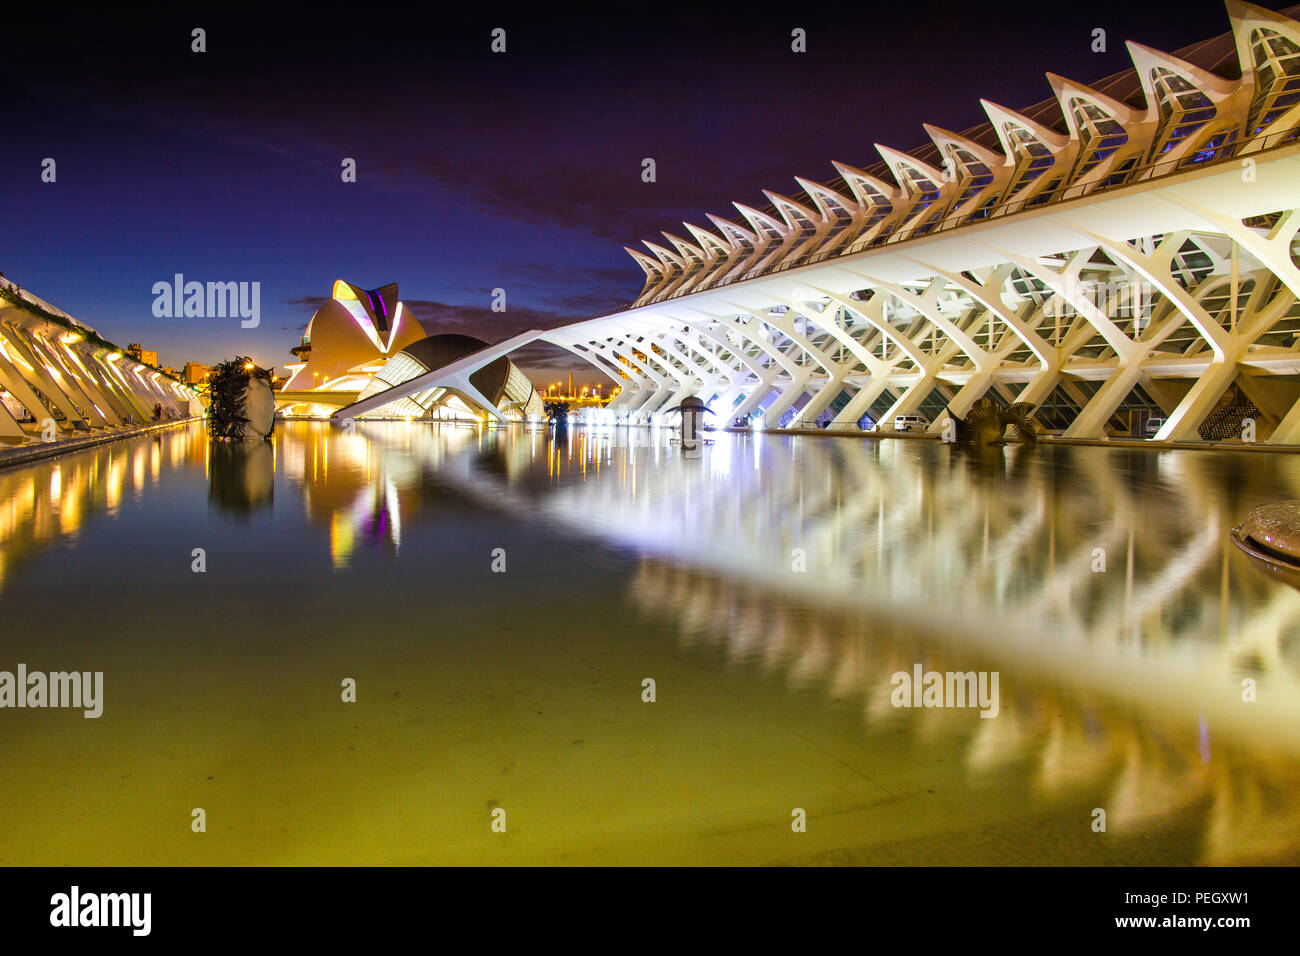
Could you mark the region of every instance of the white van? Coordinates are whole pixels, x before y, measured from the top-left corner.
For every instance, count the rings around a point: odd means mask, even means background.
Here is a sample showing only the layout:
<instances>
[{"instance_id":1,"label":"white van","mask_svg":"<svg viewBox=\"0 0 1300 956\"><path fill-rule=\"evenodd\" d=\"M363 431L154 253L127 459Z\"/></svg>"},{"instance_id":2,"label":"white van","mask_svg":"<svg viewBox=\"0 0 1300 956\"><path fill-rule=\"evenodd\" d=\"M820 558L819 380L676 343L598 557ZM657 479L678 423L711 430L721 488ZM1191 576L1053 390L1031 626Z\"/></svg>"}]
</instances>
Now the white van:
<instances>
[{"instance_id":1,"label":"white van","mask_svg":"<svg viewBox=\"0 0 1300 956\"><path fill-rule=\"evenodd\" d=\"M895 420L894 427L896 432L905 432L922 431L926 429L930 423L928 419L920 415L913 414L911 415L898 415Z\"/></svg>"},{"instance_id":2,"label":"white van","mask_svg":"<svg viewBox=\"0 0 1300 956\"><path fill-rule=\"evenodd\" d=\"M1165 423L1166 419L1160 416L1152 416L1147 418L1144 428L1145 435L1153 438Z\"/></svg>"}]
</instances>

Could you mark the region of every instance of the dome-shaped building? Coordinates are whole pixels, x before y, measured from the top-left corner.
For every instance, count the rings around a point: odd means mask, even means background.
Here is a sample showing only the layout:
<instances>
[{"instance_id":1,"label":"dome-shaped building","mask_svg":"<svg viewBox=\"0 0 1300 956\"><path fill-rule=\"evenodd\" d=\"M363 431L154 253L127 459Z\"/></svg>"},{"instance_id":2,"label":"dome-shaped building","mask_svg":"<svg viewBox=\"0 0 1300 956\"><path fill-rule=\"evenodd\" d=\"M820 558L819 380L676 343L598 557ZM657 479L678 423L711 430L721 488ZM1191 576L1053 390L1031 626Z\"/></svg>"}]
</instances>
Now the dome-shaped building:
<instances>
[{"instance_id":1,"label":"dome-shaped building","mask_svg":"<svg viewBox=\"0 0 1300 956\"><path fill-rule=\"evenodd\" d=\"M278 402L279 410L287 414L323 417L352 402L379 369L404 347L425 337L428 333L398 298L398 287L394 282L375 290L366 290L340 279L334 283L331 297L320 306L310 320L298 346L292 350L299 361L285 364L291 373L282 390Z\"/></svg>"},{"instance_id":2,"label":"dome-shaped building","mask_svg":"<svg viewBox=\"0 0 1300 956\"><path fill-rule=\"evenodd\" d=\"M286 365L292 374L279 394L278 407L283 414L322 417L424 373L442 368L489 345L474 337L454 333L430 334L399 298L395 282L371 291L337 279L330 298L313 315L298 347L292 350L300 361ZM501 357L473 373L467 381L472 388L465 393L442 386L407 395L366 413L363 417L394 418L481 419L484 399L507 419L525 419L543 414L543 404L529 380L508 358Z\"/></svg>"}]
</instances>

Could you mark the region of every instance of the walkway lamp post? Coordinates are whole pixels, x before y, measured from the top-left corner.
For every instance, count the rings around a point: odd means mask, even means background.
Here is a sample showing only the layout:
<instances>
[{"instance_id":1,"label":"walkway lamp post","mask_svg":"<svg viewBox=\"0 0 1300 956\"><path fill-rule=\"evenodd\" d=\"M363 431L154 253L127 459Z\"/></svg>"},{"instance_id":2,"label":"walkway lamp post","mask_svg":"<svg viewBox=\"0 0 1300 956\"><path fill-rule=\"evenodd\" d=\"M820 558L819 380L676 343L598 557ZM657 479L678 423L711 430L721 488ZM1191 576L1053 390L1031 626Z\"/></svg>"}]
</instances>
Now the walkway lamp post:
<instances>
[{"instance_id":1,"label":"walkway lamp post","mask_svg":"<svg viewBox=\"0 0 1300 956\"><path fill-rule=\"evenodd\" d=\"M675 411L681 414L681 429L680 442L684 452L697 452L702 442L699 432L703 414L707 413L712 414L711 410L707 409L702 399L693 396L684 399L680 405L668 410L670 413Z\"/></svg>"}]
</instances>

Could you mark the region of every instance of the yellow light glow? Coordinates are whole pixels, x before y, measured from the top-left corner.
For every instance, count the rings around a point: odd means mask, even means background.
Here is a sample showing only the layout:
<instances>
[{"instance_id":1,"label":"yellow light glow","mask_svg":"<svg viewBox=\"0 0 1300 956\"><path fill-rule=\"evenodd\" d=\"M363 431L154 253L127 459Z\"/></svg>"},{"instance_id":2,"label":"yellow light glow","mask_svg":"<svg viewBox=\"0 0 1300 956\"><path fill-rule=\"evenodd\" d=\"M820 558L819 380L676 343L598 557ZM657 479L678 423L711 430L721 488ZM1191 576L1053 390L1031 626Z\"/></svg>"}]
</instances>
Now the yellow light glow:
<instances>
[{"instance_id":1,"label":"yellow light glow","mask_svg":"<svg viewBox=\"0 0 1300 956\"><path fill-rule=\"evenodd\" d=\"M28 372L35 372L34 368L27 362L19 356L9 352L6 341L3 336L0 336L0 354L2 354L12 362L16 362L27 368Z\"/></svg>"}]
</instances>

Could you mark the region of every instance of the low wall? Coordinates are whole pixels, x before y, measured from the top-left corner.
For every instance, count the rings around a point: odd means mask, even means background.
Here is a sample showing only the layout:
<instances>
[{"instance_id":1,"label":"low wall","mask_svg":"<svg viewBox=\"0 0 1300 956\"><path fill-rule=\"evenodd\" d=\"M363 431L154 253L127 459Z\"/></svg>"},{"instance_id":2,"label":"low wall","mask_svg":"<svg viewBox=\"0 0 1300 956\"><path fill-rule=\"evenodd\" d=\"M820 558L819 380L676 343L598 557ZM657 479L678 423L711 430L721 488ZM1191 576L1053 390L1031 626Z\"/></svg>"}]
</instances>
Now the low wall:
<instances>
[{"instance_id":1,"label":"low wall","mask_svg":"<svg viewBox=\"0 0 1300 956\"><path fill-rule=\"evenodd\" d=\"M0 468L16 467L37 461L78 451L98 445L174 428L202 421L201 417L192 417L107 431L71 438L65 438L50 442L39 442L0 449Z\"/></svg>"}]
</instances>

